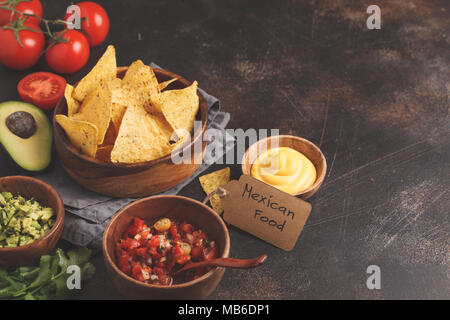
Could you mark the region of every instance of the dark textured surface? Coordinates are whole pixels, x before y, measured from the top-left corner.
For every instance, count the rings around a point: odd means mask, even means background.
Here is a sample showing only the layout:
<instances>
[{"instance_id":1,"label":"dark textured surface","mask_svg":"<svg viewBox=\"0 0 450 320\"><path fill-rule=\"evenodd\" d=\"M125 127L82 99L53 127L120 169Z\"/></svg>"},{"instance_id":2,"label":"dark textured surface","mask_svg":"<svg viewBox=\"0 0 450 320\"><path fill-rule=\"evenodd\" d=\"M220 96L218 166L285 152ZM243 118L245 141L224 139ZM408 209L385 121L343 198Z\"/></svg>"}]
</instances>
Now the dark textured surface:
<instances>
[{"instance_id":1,"label":"dark textured surface","mask_svg":"<svg viewBox=\"0 0 450 320\"><path fill-rule=\"evenodd\" d=\"M111 16L112 26L107 42L116 45L118 65L126 65L139 58L148 63L153 61L189 79L196 79L202 88L221 99L223 109L232 113L230 128L279 128L281 133L302 136L320 145L328 161L328 172L324 185L311 200L313 210L294 250L288 254L231 226L231 257L247 258L267 253L269 258L265 265L254 271L228 270L211 299L302 299L329 298L333 299L450 298L449 175L449 77L450 7L448 1L378 1L382 15L382 29L370 31L366 27L366 7L373 2L344 0L334 1L110 1L101 1ZM105 274L101 255L97 255L97 278L89 283L80 298L119 298ZM18 99L16 84L27 72L12 72L0 67L0 101ZM381 267L382 290L366 289L366 269L371 263ZM68 1L44 1L46 16L61 17ZM80 79L95 62L107 44L93 50L87 68L67 78L70 83ZM181 193L199 200L204 196L197 181L187 186ZM0 176L15 173L2 157L0 161ZM241 173L240 166L234 164L231 177L238 178ZM42 61L33 71L48 69ZM209 171L222 167L215 165Z\"/></svg>"}]
</instances>

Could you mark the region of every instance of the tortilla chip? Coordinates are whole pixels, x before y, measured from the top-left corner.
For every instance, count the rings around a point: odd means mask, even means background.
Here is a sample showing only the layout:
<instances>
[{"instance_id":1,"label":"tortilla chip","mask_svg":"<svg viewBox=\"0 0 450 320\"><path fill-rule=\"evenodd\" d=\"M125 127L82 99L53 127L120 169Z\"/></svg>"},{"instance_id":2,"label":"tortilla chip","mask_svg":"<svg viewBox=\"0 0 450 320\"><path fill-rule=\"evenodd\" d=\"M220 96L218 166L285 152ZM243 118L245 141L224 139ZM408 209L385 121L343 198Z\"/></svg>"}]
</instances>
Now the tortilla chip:
<instances>
[{"instance_id":1,"label":"tortilla chip","mask_svg":"<svg viewBox=\"0 0 450 320\"><path fill-rule=\"evenodd\" d=\"M108 82L116 78L117 72L115 50L114 46L110 45L94 67L77 85L73 92L73 96L76 100L80 101L84 101L87 96L95 90L99 82L104 81Z\"/></svg>"},{"instance_id":2,"label":"tortilla chip","mask_svg":"<svg viewBox=\"0 0 450 320\"><path fill-rule=\"evenodd\" d=\"M64 115L58 114L55 118L57 123L63 128L72 144L78 149L82 152L89 156L93 157L96 155L97 147L97 135L98 131L95 125L88 122L76 120L68 117Z\"/></svg>"},{"instance_id":3,"label":"tortilla chip","mask_svg":"<svg viewBox=\"0 0 450 320\"><path fill-rule=\"evenodd\" d=\"M74 89L71 85L67 83L65 89L64 95L67 103L68 115L70 117L77 113L80 107L80 102L76 100L72 97L73 89Z\"/></svg>"},{"instance_id":4,"label":"tortilla chip","mask_svg":"<svg viewBox=\"0 0 450 320\"><path fill-rule=\"evenodd\" d=\"M103 82L100 82L95 90L89 94L87 98L83 102L78 113L73 116L74 119L89 122L95 125L98 129L97 144L100 145L103 143L105 136L107 130L110 122L111 116L111 92L107 84Z\"/></svg>"},{"instance_id":5,"label":"tortilla chip","mask_svg":"<svg viewBox=\"0 0 450 320\"><path fill-rule=\"evenodd\" d=\"M123 89L119 87L120 88L115 88L111 90L112 98L112 103L115 104L123 105L124 106L137 105L133 97L133 93Z\"/></svg>"},{"instance_id":6,"label":"tortilla chip","mask_svg":"<svg viewBox=\"0 0 450 320\"><path fill-rule=\"evenodd\" d=\"M226 166L226 168L204 175L198 178L203 189L207 195L213 192L218 188L227 184L230 180L230 168ZM212 207L219 215L223 212L223 209L220 197L214 194L209 200Z\"/></svg>"},{"instance_id":7,"label":"tortilla chip","mask_svg":"<svg viewBox=\"0 0 450 320\"><path fill-rule=\"evenodd\" d=\"M113 80L109 81L109 83L108 84L110 89L113 90L121 87L122 79L118 78L114 78Z\"/></svg>"},{"instance_id":8,"label":"tortilla chip","mask_svg":"<svg viewBox=\"0 0 450 320\"><path fill-rule=\"evenodd\" d=\"M111 118L112 121L116 130L119 131L122 120L125 113L127 109L127 107L117 103L112 103Z\"/></svg>"},{"instance_id":9,"label":"tortilla chip","mask_svg":"<svg viewBox=\"0 0 450 320\"><path fill-rule=\"evenodd\" d=\"M152 69L148 66L143 64L142 60L137 60L131 64L122 81L122 95L128 101L117 101L120 103L127 106L134 104L134 106L143 107L149 112L153 111L151 103L151 96L159 93L158 81ZM134 103L129 101L134 100Z\"/></svg>"},{"instance_id":10,"label":"tortilla chip","mask_svg":"<svg viewBox=\"0 0 450 320\"><path fill-rule=\"evenodd\" d=\"M173 79L160 83L159 84L159 91L163 91L166 88L173 82L179 79L175 78L173 78Z\"/></svg>"},{"instance_id":11,"label":"tortilla chip","mask_svg":"<svg viewBox=\"0 0 450 320\"><path fill-rule=\"evenodd\" d=\"M184 142L185 142L185 137L175 137L175 140L172 136L171 143L171 152L173 152L177 150L178 148L182 147ZM182 152L182 150L179 150L179 152ZM182 156L182 154L179 155Z\"/></svg>"},{"instance_id":12,"label":"tortilla chip","mask_svg":"<svg viewBox=\"0 0 450 320\"><path fill-rule=\"evenodd\" d=\"M126 111L113 149L111 153L111 158L112 162L133 163L153 160L165 156L171 152L171 147L169 143L170 136L165 135L166 130L161 129L159 120L152 115L148 113L142 108L129 107Z\"/></svg>"},{"instance_id":13,"label":"tortilla chip","mask_svg":"<svg viewBox=\"0 0 450 320\"><path fill-rule=\"evenodd\" d=\"M129 94L122 89L121 86L122 79L118 78L116 78L111 81L108 84L111 91L112 97L112 103L115 103L120 104L125 106L128 104Z\"/></svg>"},{"instance_id":14,"label":"tortilla chip","mask_svg":"<svg viewBox=\"0 0 450 320\"><path fill-rule=\"evenodd\" d=\"M197 94L197 88L198 84L195 80L192 85L186 88L178 90L171 90L165 91L156 96L152 96L152 103L159 109L160 109L169 123L179 134L179 136L183 136L187 133L192 133L194 127L194 123L199 107L199 98Z\"/></svg>"}]
</instances>

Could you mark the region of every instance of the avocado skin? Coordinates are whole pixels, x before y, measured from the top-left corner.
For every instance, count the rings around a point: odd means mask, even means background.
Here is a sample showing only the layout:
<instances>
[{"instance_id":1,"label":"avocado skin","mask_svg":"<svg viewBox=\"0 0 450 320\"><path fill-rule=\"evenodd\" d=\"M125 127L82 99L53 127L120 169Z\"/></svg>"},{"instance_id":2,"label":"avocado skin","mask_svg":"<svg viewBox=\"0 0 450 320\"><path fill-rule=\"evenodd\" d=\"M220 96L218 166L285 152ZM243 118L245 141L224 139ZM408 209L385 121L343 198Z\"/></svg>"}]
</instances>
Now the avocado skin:
<instances>
[{"instance_id":1,"label":"avocado skin","mask_svg":"<svg viewBox=\"0 0 450 320\"><path fill-rule=\"evenodd\" d=\"M3 145L0 142L0 157L3 157L5 159L5 163L7 167L3 169L5 169L8 175L18 175L31 176L35 176L48 173L52 171L55 167L56 163L54 159L57 155L54 146L52 148L52 155L51 160L48 166L41 170L37 171L33 171L27 170L18 165L10 155Z\"/></svg>"},{"instance_id":2,"label":"avocado skin","mask_svg":"<svg viewBox=\"0 0 450 320\"><path fill-rule=\"evenodd\" d=\"M0 144L2 152L13 165L13 169L17 174L34 175L46 173L51 166L53 155L53 133L51 124L46 114L40 109L31 104L18 101L0 102ZM22 139L12 134L7 127L5 122L7 117L12 113L18 111L31 112L33 116L38 124L37 130L33 136L27 139Z\"/></svg>"}]
</instances>

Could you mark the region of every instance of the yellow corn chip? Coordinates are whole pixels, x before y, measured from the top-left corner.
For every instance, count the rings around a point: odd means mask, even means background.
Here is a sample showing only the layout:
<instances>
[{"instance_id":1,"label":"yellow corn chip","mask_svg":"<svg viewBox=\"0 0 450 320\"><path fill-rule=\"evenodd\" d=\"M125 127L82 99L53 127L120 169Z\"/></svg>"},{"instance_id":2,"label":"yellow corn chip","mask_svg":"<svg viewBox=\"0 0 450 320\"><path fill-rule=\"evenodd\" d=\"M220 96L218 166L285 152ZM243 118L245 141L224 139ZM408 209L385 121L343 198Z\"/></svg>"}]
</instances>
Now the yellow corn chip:
<instances>
[{"instance_id":1,"label":"yellow corn chip","mask_svg":"<svg viewBox=\"0 0 450 320\"><path fill-rule=\"evenodd\" d=\"M100 82L95 90L89 94L82 104L78 113L73 116L74 119L89 122L95 125L98 129L97 144L100 145L103 143L105 135L109 125L111 117L111 93L107 84L103 82Z\"/></svg>"},{"instance_id":2,"label":"yellow corn chip","mask_svg":"<svg viewBox=\"0 0 450 320\"><path fill-rule=\"evenodd\" d=\"M110 89L113 90L117 88L120 88L121 86L122 79L118 78L114 78L113 80L109 81L109 83L108 84Z\"/></svg>"},{"instance_id":3,"label":"yellow corn chip","mask_svg":"<svg viewBox=\"0 0 450 320\"><path fill-rule=\"evenodd\" d=\"M133 97L133 93L123 89L121 87L117 88L113 88L111 91L112 97L112 103L119 104L119 105L128 106L133 105L131 106L137 105Z\"/></svg>"},{"instance_id":4,"label":"yellow corn chip","mask_svg":"<svg viewBox=\"0 0 450 320\"><path fill-rule=\"evenodd\" d=\"M72 97L73 89L74 89L71 85L67 83L65 89L64 95L67 103L68 115L70 117L76 113L78 112L80 106L80 102L79 102Z\"/></svg>"},{"instance_id":5,"label":"yellow corn chip","mask_svg":"<svg viewBox=\"0 0 450 320\"><path fill-rule=\"evenodd\" d=\"M159 91L162 91L167 87L173 82L179 79L175 78L173 78L173 79L160 83L159 84Z\"/></svg>"},{"instance_id":6,"label":"yellow corn chip","mask_svg":"<svg viewBox=\"0 0 450 320\"><path fill-rule=\"evenodd\" d=\"M118 131L120 128L121 123L126 110L127 110L127 107L117 103L112 103L111 118L112 121L116 130Z\"/></svg>"},{"instance_id":7,"label":"yellow corn chip","mask_svg":"<svg viewBox=\"0 0 450 320\"><path fill-rule=\"evenodd\" d=\"M186 88L178 90L171 90L165 91L157 95L152 96L152 103L159 109L160 109L169 123L177 132L179 136L183 136L187 133L192 133L194 127L194 123L199 107L199 98L197 94L197 88L198 84L195 80L192 85Z\"/></svg>"},{"instance_id":8,"label":"yellow corn chip","mask_svg":"<svg viewBox=\"0 0 450 320\"><path fill-rule=\"evenodd\" d=\"M127 106L134 105L143 107L149 112L153 111L151 103L151 96L159 93L158 81L152 69L148 66L143 64L142 60L138 60L133 62L127 71L122 81L121 87L123 92L121 94L127 101L117 101L117 102ZM131 100L134 100L134 103L129 101Z\"/></svg>"},{"instance_id":9,"label":"yellow corn chip","mask_svg":"<svg viewBox=\"0 0 450 320\"><path fill-rule=\"evenodd\" d=\"M203 189L207 195L213 192L218 188L227 184L230 180L230 168L226 166L226 168L204 175L198 178ZM213 209L219 214L223 213L223 209L220 197L213 195L209 200Z\"/></svg>"},{"instance_id":10,"label":"yellow corn chip","mask_svg":"<svg viewBox=\"0 0 450 320\"><path fill-rule=\"evenodd\" d=\"M159 130L159 134L164 137L167 141L174 140L174 141L179 139L178 138L175 133L173 129L164 116L161 112L152 112L154 113L149 113L155 121L157 123Z\"/></svg>"},{"instance_id":11,"label":"yellow corn chip","mask_svg":"<svg viewBox=\"0 0 450 320\"><path fill-rule=\"evenodd\" d=\"M122 79L118 78L114 79L108 83L109 89L111 90L112 98L112 103L116 103L124 105L127 105L128 95L122 90L121 85Z\"/></svg>"},{"instance_id":12,"label":"yellow corn chip","mask_svg":"<svg viewBox=\"0 0 450 320\"><path fill-rule=\"evenodd\" d=\"M164 134L168 132L160 127L160 121L152 115L146 112L144 108L130 107L125 112L115 144L111 154L111 159L113 163L119 162L124 163L133 163L153 160L165 156L171 152L171 147L169 143L170 137Z\"/></svg>"},{"instance_id":13,"label":"yellow corn chip","mask_svg":"<svg viewBox=\"0 0 450 320\"><path fill-rule=\"evenodd\" d=\"M117 70L116 62L115 49L111 44L106 51L93 68L77 85L73 92L73 97L79 101L83 101L89 94L95 90L98 85L99 81L110 81L116 78Z\"/></svg>"},{"instance_id":14,"label":"yellow corn chip","mask_svg":"<svg viewBox=\"0 0 450 320\"><path fill-rule=\"evenodd\" d=\"M96 126L90 123L69 118L67 116L59 114L55 118L57 123L63 128L72 144L78 149L82 152L89 156L93 157L96 155L97 147L97 130Z\"/></svg>"}]
</instances>

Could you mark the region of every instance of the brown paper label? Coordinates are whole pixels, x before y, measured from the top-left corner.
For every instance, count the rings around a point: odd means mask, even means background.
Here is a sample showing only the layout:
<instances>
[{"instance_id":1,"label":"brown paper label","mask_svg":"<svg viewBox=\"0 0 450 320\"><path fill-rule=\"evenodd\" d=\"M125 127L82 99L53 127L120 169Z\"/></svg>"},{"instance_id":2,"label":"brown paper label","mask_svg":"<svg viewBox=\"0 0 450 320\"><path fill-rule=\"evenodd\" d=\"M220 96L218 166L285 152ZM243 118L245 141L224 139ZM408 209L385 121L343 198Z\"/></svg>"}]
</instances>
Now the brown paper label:
<instances>
[{"instance_id":1,"label":"brown paper label","mask_svg":"<svg viewBox=\"0 0 450 320\"><path fill-rule=\"evenodd\" d=\"M223 187L229 193L222 200L224 211L224 220L229 223L286 251L291 251L294 247L297 240L312 209L310 204L300 199L290 195L247 175L242 175L239 180L233 180Z\"/></svg>"}]
</instances>

